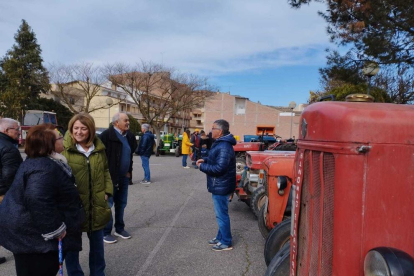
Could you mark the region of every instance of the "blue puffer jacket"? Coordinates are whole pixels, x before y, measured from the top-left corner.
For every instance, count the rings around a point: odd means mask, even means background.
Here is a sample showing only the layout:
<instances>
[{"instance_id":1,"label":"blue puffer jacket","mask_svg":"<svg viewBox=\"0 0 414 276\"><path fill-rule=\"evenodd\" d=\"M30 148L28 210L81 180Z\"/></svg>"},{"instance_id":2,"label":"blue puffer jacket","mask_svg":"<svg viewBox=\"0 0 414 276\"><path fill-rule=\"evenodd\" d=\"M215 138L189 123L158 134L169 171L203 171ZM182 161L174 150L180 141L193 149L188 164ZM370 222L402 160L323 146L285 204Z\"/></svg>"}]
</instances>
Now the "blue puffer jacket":
<instances>
[{"instance_id":1,"label":"blue puffer jacket","mask_svg":"<svg viewBox=\"0 0 414 276\"><path fill-rule=\"evenodd\" d=\"M154 137L154 136L151 131L146 131L142 137L138 147L135 153L138 155L143 156L150 157L153 151L153 146L155 142Z\"/></svg>"},{"instance_id":2,"label":"blue puffer jacket","mask_svg":"<svg viewBox=\"0 0 414 276\"><path fill-rule=\"evenodd\" d=\"M236 143L236 141L232 134L228 134L228 135L221 137L214 142L209 152L208 158L203 159L205 162L200 164L200 170L207 174L207 188L210 193L217 195L227 195L234 192L236 185L236 164L235 155L233 147Z\"/></svg>"},{"instance_id":3,"label":"blue puffer jacket","mask_svg":"<svg viewBox=\"0 0 414 276\"><path fill-rule=\"evenodd\" d=\"M75 178L71 175L69 167L65 169L55 161L46 156L37 158L29 158L23 162L18 171L11 187L5 196L0 208L0 245L14 253L45 253L58 250L58 242L56 238L46 241L42 235L60 232L55 230L61 229L63 222L66 226L66 235L62 242L64 251L80 251L82 246L81 233L81 226L85 218L85 213L75 183Z\"/></svg>"}]
</instances>

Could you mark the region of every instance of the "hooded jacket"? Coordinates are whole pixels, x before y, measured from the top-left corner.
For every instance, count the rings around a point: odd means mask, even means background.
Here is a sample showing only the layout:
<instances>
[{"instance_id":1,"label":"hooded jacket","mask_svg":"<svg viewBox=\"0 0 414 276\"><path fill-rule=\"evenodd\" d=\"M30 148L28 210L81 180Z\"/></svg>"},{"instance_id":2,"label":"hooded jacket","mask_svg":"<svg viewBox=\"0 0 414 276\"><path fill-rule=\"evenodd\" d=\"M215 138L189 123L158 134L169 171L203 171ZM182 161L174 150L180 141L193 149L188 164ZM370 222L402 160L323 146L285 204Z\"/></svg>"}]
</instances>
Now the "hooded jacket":
<instances>
[{"instance_id":1,"label":"hooded jacket","mask_svg":"<svg viewBox=\"0 0 414 276\"><path fill-rule=\"evenodd\" d=\"M207 188L210 193L217 195L227 195L234 192L236 185L236 161L233 146L237 143L232 134L228 134L217 139L213 144L207 158L203 159L205 161L200 164L199 170L207 174Z\"/></svg>"},{"instance_id":2,"label":"hooded jacket","mask_svg":"<svg viewBox=\"0 0 414 276\"><path fill-rule=\"evenodd\" d=\"M77 150L76 145L70 135L69 131L66 132L64 143L65 150L62 154L67 158L68 164L72 169L73 175L75 176L78 190L86 213L86 220L82 227L82 231L85 232L95 231L105 228L111 217L111 211L105 198L105 194L112 196L113 194L113 186L108 168L108 164L105 152L105 146L99 138L95 137L94 144L95 148L89 156L88 158L82 153Z\"/></svg>"},{"instance_id":3,"label":"hooded jacket","mask_svg":"<svg viewBox=\"0 0 414 276\"><path fill-rule=\"evenodd\" d=\"M3 133L0 133L0 196L4 195L7 192L11 185L18 169L23 160L17 147L18 142L7 135Z\"/></svg>"},{"instance_id":4,"label":"hooded jacket","mask_svg":"<svg viewBox=\"0 0 414 276\"><path fill-rule=\"evenodd\" d=\"M154 138L155 138L151 131L146 131L142 137L138 147L135 153L140 156L143 156L150 157L153 151L153 147L155 142Z\"/></svg>"},{"instance_id":5,"label":"hooded jacket","mask_svg":"<svg viewBox=\"0 0 414 276\"><path fill-rule=\"evenodd\" d=\"M53 236L54 233L60 233L65 226L67 234L62 241L63 251L80 251L82 246L81 233L81 225L85 218L85 213L75 185L75 179L68 168L64 169L56 161L49 157L40 157L36 158L29 158L24 161L18 170L12 185L0 206L0 244L15 254L32 253L44 253L58 251L58 240L54 238L45 241L45 235Z\"/></svg>"}]
</instances>

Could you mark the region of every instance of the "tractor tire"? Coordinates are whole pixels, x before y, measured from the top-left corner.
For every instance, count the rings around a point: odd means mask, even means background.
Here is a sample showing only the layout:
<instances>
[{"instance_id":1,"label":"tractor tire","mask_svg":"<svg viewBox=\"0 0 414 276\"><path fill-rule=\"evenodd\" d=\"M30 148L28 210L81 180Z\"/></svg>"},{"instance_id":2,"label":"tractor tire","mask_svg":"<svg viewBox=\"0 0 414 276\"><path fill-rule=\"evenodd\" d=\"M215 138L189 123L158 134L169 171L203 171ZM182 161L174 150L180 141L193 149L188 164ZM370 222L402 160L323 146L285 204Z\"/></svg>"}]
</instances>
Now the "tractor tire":
<instances>
[{"instance_id":1,"label":"tractor tire","mask_svg":"<svg viewBox=\"0 0 414 276\"><path fill-rule=\"evenodd\" d=\"M288 242L282 248L274 257L270 263L265 273L265 276L289 276L290 268L290 242Z\"/></svg>"},{"instance_id":2,"label":"tractor tire","mask_svg":"<svg viewBox=\"0 0 414 276\"><path fill-rule=\"evenodd\" d=\"M264 252L264 256L267 267L269 265L273 258L285 244L289 242L290 238L290 232L291 220L290 218L283 221L274 227L269 233L265 243Z\"/></svg>"},{"instance_id":3,"label":"tractor tire","mask_svg":"<svg viewBox=\"0 0 414 276\"><path fill-rule=\"evenodd\" d=\"M267 239L269 233L271 229L268 229L267 225L266 224L265 218L265 214L267 211L266 205L264 203L260 210L260 212L258 218L258 224L259 230L262 235L264 239Z\"/></svg>"},{"instance_id":4,"label":"tractor tire","mask_svg":"<svg viewBox=\"0 0 414 276\"><path fill-rule=\"evenodd\" d=\"M180 146L177 146L175 149L175 157L180 157L181 153L181 149Z\"/></svg>"},{"instance_id":5,"label":"tractor tire","mask_svg":"<svg viewBox=\"0 0 414 276\"><path fill-rule=\"evenodd\" d=\"M241 175L243 172L246 166L246 158L244 157L237 157L236 160L236 174L237 174Z\"/></svg>"},{"instance_id":6,"label":"tractor tire","mask_svg":"<svg viewBox=\"0 0 414 276\"><path fill-rule=\"evenodd\" d=\"M277 146L274 150L279 151L296 151L297 147L297 145L292 143L283 143L285 144L281 144Z\"/></svg>"},{"instance_id":7,"label":"tractor tire","mask_svg":"<svg viewBox=\"0 0 414 276\"><path fill-rule=\"evenodd\" d=\"M259 217L260 211L260 209L265 202L265 198L264 198L266 195L264 186L260 186L252 193L251 200L251 204L250 206L253 212L256 216L257 217Z\"/></svg>"},{"instance_id":8,"label":"tractor tire","mask_svg":"<svg viewBox=\"0 0 414 276\"><path fill-rule=\"evenodd\" d=\"M251 200L252 199L249 198L241 200L242 201L248 206L250 207L251 205Z\"/></svg>"}]
</instances>

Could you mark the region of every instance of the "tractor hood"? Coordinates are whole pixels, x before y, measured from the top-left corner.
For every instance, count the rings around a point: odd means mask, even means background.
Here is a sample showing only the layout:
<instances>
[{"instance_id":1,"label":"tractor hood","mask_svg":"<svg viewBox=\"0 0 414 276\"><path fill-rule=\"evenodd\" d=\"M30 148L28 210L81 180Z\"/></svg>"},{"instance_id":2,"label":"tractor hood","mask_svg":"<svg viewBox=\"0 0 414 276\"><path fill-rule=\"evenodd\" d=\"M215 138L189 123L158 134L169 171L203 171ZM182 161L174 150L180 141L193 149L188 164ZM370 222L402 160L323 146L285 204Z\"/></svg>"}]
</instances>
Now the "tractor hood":
<instances>
[{"instance_id":1,"label":"tractor hood","mask_svg":"<svg viewBox=\"0 0 414 276\"><path fill-rule=\"evenodd\" d=\"M299 131L301 140L308 141L358 143L384 143L392 144L396 143L409 144L414 144L414 130L411 123L414 106L410 105L403 105L380 103L352 102L319 102L308 106L302 114Z\"/></svg>"},{"instance_id":2,"label":"tractor hood","mask_svg":"<svg viewBox=\"0 0 414 276\"><path fill-rule=\"evenodd\" d=\"M269 157L272 156L278 156L295 155L295 152L290 151L248 151L246 154L246 165L252 170L258 170L262 169L262 165L264 160Z\"/></svg>"}]
</instances>

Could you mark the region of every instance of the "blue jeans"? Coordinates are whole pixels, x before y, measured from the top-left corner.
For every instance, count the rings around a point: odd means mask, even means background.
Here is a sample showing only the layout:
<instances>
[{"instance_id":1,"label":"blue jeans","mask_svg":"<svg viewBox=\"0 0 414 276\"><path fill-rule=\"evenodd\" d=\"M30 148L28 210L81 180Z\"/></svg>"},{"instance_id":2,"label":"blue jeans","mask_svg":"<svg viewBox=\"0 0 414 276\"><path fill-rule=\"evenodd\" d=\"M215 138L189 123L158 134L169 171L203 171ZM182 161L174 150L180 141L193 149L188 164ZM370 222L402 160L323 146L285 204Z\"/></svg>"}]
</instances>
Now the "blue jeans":
<instances>
[{"instance_id":1,"label":"blue jeans","mask_svg":"<svg viewBox=\"0 0 414 276\"><path fill-rule=\"evenodd\" d=\"M216 238L218 240L223 244L228 246L232 246L232 239L230 222L230 218L228 213L229 195L213 195L212 196L216 218L218 226L218 232Z\"/></svg>"},{"instance_id":2,"label":"blue jeans","mask_svg":"<svg viewBox=\"0 0 414 276\"><path fill-rule=\"evenodd\" d=\"M106 268L104 253L103 230L97 230L99 231L94 231L88 234L90 245L89 260L90 276L105 276L105 266ZM67 272L69 276L84 276L82 269L79 262L79 251L70 251L66 253L65 261Z\"/></svg>"},{"instance_id":3,"label":"blue jeans","mask_svg":"<svg viewBox=\"0 0 414 276\"><path fill-rule=\"evenodd\" d=\"M143 171L144 169L144 179L148 181L150 181L150 174L149 161L149 157L143 156L141 156Z\"/></svg>"},{"instance_id":4,"label":"blue jeans","mask_svg":"<svg viewBox=\"0 0 414 276\"><path fill-rule=\"evenodd\" d=\"M125 176L120 178L119 183L119 190L114 187L114 193L113 197L108 197L108 204L111 209L114 204L115 206L115 231L119 233L123 231L125 227L124 218L124 211L127 204L128 191L129 181L128 177ZM111 213L111 218L110 220L104 229L104 235L106 236L111 234L114 221Z\"/></svg>"},{"instance_id":5,"label":"blue jeans","mask_svg":"<svg viewBox=\"0 0 414 276\"><path fill-rule=\"evenodd\" d=\"M182 157L182 166L185 167L187 166L187 158L188 154L183 154Z\"/></svg>"}]
</instances>

